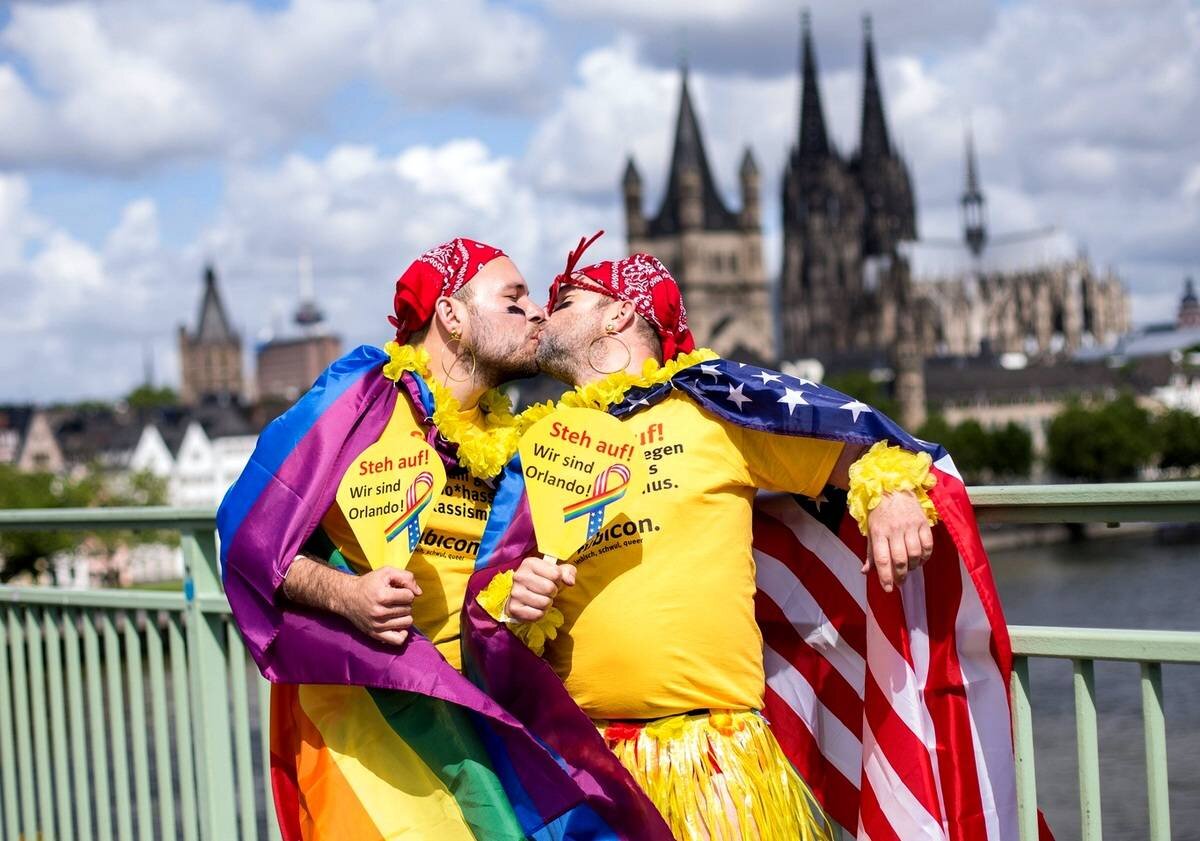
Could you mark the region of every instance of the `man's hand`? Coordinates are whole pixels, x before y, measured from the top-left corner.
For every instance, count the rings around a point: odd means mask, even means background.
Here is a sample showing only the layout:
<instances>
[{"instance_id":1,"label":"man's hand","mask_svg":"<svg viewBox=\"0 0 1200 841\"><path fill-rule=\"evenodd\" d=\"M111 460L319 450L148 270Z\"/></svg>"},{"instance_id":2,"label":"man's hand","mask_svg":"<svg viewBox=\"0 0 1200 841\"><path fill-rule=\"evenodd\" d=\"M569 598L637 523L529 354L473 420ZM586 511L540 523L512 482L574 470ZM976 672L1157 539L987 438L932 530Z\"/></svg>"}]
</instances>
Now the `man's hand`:
<instances>
[{"instance_id":1,"label":"man's hand","mask_svg":"<svg viewBox=\"0 0 1200 841\"><path fill-rule=\"evenodd\" d=\"M524 622L536 622L545 616L561 586L573 586L576 579L576 567L566 563L556 564L539 557L526 557L514 574L512 590L505 613L514 619Z\"/></svg>"},{"instance_id":2,"label":"man's hand","mask_svg":"<svg viewBox=\"0 0 1200 841\"><path fill-rule=\"evenodd\" d=\"M862 569L863 574L868 573L872 565L876 567L884 592L890 592L904 580L910 570L920 567L931 555L934 544L932 532L924 511L915 494L909 491L886 494L877 506L867 516L868 534L867 558Z\"/></svg>"},{"instance_id":3,"label":"man's hand","mask_svg":"<svg viewBox=\"0 0 1200 841\"><path fill-rule=\"evenodd\" d=\"M349 574L333 568L321 561L304 555L298 555L288 570L282 587L284 596L297 603L342 615L368 635L383 642L398 645L404 642L412 623L411 606L415 597L422 593L411 572L390 567L384 567L361 576Z\"/></svg>"},{"instance_id":4,"label":"man's hand","mask_svg":"<svg viewBox=\"0 0 1200 841\"><path fill-rule=\"evenodd\" d=\"M422 593L411 572L390 567L383 567L352 579L343 596L339 612L372 638L389 644L400 645L405 641L412 623L412 602Z\"/></svg>"}]
</instances>

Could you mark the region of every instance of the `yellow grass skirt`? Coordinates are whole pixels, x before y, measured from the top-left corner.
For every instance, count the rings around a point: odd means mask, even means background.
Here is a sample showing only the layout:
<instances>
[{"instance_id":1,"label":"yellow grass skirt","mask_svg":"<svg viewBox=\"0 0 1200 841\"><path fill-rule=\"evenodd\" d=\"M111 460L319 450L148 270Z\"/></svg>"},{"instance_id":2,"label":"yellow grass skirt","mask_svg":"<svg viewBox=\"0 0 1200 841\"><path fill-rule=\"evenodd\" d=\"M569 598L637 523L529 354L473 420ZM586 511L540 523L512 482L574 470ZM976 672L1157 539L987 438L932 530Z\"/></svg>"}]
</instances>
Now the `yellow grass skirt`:
<instances>
[{"instance_id":1,"label":"yellow grass skirt","mask_svg":"<svg viewBox=\"0 0 1200 841\"><path fill-rule=\"evenodd\" d=\"M674 716L650 722L596 722L610 748L643 788L680 841L741 841L748 838L764 841L832 841L832 828L806 785L783 754L766 721L758 713L715 711Z\"/></svg>"}]
</instances>

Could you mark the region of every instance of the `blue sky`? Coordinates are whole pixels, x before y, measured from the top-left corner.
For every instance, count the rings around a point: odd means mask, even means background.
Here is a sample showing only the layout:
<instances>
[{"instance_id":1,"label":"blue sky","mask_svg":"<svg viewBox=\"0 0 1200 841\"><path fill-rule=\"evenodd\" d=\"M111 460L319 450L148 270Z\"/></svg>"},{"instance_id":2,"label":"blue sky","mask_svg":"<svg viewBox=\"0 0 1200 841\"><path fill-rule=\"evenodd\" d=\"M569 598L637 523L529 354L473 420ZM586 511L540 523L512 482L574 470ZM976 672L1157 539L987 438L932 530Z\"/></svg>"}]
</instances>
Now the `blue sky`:
<instances>
[{"instance_id":1,"label":"blue sky","mask_svg":"<svg viewBox=\"0 0 1200 841\"><path fill-rule=\"evenodd\" d=\"M777 0L445 0L436 4L373 0L244 3L215 0L116 0L100 4L16 2L0 10L0 253L0 342L5 361L2 401L119 396L139 381L147 351L164 382L176 379L175 329L195 316L202 265L214 260L235 320L251 342L294 309L298 260L311 257L321 302L348 343L383 340L391 281L424 248L462 232L509 249L535 288L543 289L571 243L600 226L609 231L595 253L614 256L624 245L617 182L627 153L636 156L651 204L661 192L678 90L677 62L685 50L714 172L731 197L740 153L749 144L763 169L768 263L778 266L778 184L784 156L796 129L798 9ZM963 124L973 124L992 227L997 233L1058 224L1101 266L1114 268L1132 290L1135 322L1171 318L1184 276L1200 266L1200 11L1184 0L1041 0L842 3L811 3L827 118L840 149L850 152L858 128L862 13L872 13L890 125L913 170L922 236L957 236Z\"/></svg>"}]
</instances>

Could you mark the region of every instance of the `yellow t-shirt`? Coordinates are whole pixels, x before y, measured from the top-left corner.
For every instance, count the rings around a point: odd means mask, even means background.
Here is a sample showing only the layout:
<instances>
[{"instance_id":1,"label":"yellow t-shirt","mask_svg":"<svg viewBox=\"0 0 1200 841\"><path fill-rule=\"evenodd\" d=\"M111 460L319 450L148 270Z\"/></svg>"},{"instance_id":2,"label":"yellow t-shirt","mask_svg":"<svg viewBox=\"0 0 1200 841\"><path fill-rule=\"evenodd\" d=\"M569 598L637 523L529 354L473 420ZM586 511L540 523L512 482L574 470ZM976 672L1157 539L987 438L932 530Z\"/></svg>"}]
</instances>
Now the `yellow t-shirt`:
<instances>
[{"instance_id":1,"label":"yellow t-shirt","mask_svg":"<svg viewBox=\"0 0 1200 841\"><path fill-rule=\"evenodd\" d=\"M461 670L460 633L460 613L494 494L493 487L461 470L448 471L445 488L434 506L417 548L407 564L422 592L413 602L413 623L418 630L432 641L451 665ZM335 503L321 520L321 527L355 572L363 573L380 565L365 558L339 506ZM422 435L422 429L408 400L400 398L386 434ZM478 428L483 424L481 411L477 408L461 414L462 418Z\"/></svg>"},{"instance_id":2,"label":"yellow t-shirt","mask_svg":"<svg viewBox=\"0 0 1200 841\"><path fill-rule=\"evenodd\" d=\"M757 488L816 496L821 492L842 450L842 444L812 438L783 436L749 430L708 415L687 396L674 395L626 420L637 435L648 470L646 493L636 501L637 516L616 520L571 559L578 565L577 584L560 592L555 602L566 618L558 638L547 645L546 656L577 703L593 718L650 719L698 709L758 709L763 705L764 675L761 634L754 617L755 569L751 547L752 503Z\"/></svg>"}]
</instances>

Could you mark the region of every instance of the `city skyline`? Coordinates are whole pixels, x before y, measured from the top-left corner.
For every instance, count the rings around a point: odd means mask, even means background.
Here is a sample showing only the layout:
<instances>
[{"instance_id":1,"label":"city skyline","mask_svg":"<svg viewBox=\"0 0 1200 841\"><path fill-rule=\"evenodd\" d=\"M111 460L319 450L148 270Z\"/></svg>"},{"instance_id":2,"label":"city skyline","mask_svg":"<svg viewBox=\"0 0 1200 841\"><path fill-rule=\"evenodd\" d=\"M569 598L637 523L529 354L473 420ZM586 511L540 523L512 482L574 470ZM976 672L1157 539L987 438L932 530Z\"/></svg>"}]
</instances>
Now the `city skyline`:
<instances>
[{"instance_id":1,"label":"city skyline","mask_svg":"<svg viewBox=\"0 0 1200 841\"><path fill-rule=\"evenodd\" d=\"M528 3L456 1L433 8L398 4L189 4L15 5L0 11L0 118L19 129L0 139L0 287L10 302L3 324L7 401L119 396L142 380L144 346L151 341L160 378L172 381L179 367L171 341L178 324L194 322L204 263L215 262L237 327L249 338L296 305L298 256L311 254L319 299L348 345L385 340L392 280L422 249L461 232L509 249L536 290L543 290L577 236L605 227L597 258L621 252L625 238L619 183L625 157L635 154L654 205L665 181L683 43L718 188L732 197L742 148L750 145L761 168L768 274L779 276L781 172L797 121L798 7L780 3ZM1184 276L1200 265L1200 164L1188 150L1200 142L1193 114L1200 103L1200 13L1184 2L1143 3L1135 13L1115 3L936 3L917 21L896 1L852 7L811 3L831 135L841 149L849 148L858 123L861 13L873 14L883 85L895 138L912 165L921 236L959 236L963 128L972 125L992 228L1018 230L1056 224L1076 237L1098 266L1114 265L1131 289L1135 324L1173 317Z\"/></svg>"}]
</instances>

